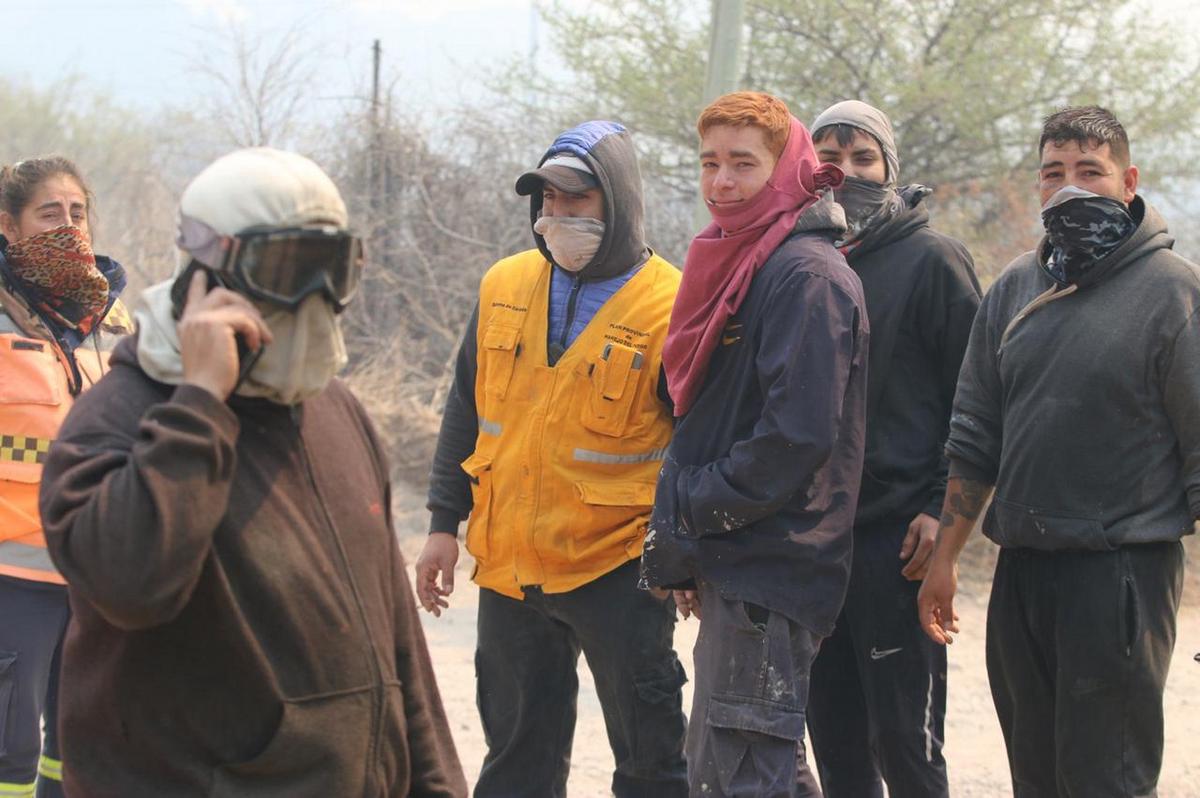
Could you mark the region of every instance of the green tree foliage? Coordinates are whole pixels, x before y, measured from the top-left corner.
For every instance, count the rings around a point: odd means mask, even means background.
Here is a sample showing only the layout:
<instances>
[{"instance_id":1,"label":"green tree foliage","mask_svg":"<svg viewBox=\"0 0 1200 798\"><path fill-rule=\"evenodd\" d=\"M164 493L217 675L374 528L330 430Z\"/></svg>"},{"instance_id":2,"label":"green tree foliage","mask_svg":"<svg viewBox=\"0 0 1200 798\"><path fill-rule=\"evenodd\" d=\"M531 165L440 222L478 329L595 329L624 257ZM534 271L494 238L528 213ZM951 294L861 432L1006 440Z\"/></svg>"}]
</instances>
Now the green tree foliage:
<instances>
[{"instance_id":1,"label":"green tree foliage","mask_svg":"<svg viewBox=\"0 0 1200 798\"><path fill-rule=\"evenodd\" d=\"M1147 182L1159 191L1196 180L1200 173L1192 138L1200 108L1200 75L1193 47L1139 2L1077 0L750 0L746 6L741 86L776 93L807 124L828 105L846 98L862 99L889 112L897 130L904 178L937 186L941 201L957 201L958 232L985 249L995 246L1012 254L1034 236L1037 221L1025 189L1033 179L1040 120L1053 110L1069 104L1098 103L1111 108L1126 125ZM616 117L635 130L644 154L644 172L680 192L694 197L695 118L703 105L702 89L708 50L710 3L705 0L621 0L607 4L550 3L543 9L554 50L571 72L555 95L571 98L571 115Z\"/></svg>"}]
</instances>

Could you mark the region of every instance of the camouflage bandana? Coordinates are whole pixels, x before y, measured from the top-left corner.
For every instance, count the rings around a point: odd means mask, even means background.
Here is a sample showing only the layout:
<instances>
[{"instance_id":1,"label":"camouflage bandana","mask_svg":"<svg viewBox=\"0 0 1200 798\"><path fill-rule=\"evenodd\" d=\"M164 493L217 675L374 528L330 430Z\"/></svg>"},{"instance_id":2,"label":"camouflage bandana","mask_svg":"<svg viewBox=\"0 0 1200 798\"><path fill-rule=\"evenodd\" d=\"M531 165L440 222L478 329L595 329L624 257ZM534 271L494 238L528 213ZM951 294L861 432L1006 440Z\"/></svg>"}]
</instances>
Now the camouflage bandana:
<instances>
[{"instance_id":1,"label":"camouflage bandana","mask_svg":"<svg viewBox=\"0 0 1200 798\"><path fill-rule=\"evenodd\" d=\"M1098 195L1074 186L1066 186L1054 194L1042 209L1043 224L1052 248L1046 267L1055 279L1062 283L1076 283L1083 273L1120 246L1137 227L1126 206L1118 200Z\"/></svg>"},{"instance_id":2,"label":"camouflage bandana","mask_svg":"<svg viewBox=\"0 0 1200 798\"><path fill-rule=\"evenodd\" d=\"M36 308L57 325L86 336L99 321L109 303L110 282L98 267L89 242L80 229L72 225L63 225L22 239L9 245L5 254L12 274Z\"/></svg>"}]
</instances>

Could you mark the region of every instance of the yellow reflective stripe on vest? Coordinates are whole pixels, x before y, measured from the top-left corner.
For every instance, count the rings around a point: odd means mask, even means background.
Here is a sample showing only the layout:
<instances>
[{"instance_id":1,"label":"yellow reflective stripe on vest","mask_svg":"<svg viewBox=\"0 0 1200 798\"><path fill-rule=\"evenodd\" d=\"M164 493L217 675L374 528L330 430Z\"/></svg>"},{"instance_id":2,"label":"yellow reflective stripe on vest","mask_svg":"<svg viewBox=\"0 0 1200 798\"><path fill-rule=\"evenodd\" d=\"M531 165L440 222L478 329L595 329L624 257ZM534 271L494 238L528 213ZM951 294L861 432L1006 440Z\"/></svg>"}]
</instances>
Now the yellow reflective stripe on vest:
<instances>
[{"instance_id":1,"label":"yellow reflective stripe on vest","mask_svg":"<svg viewBox=\"0 0 1200 798\"><path fill-rule=\"evenodd\" d=\"M52 440L47 438L0 434L0 461L5 461L30 464L43 464Z\"/></svg>"},{"instance_id":2,"label":"yellow reflective stripe on vest","mask_svg":"<svg viewBox=\"0 0 1200 798\"><path fill-rule=\"evenodd\" d=\"M485 433L496 437L500 436L503 428L501 424L482 418L479 418L478 426L480 430Z\"/></svg>"},{"instance_id":3,"label":"yellow reflective stripe on vest","mask_svg":"<svg viewBox=\"0 0 1200 798\"><path fill-rule=\"evenodd\" d=\"M574 459L578 461L605 464L633 464L664 460L667 449L661 448L642 453L622 454L615 454L580 448L575 448L573 454Z\"/></svg>"},{"instance_id":4,"label":"yellow reflective stripe on vest","mask_svg":"<svg viewBox=\"0 0 1200 798\"><path fill-rule=\"evenodd\" d=\"M61 782L62 780L62 764L61 760L54 759L42 754L39 761L38 774L45 778Z\"/></svg>"},{"instance_id":5,"label":"yellow reflective stripe on vest","mask_svg":"<svg viewBox=\"0 0 1200 798\"><path fill-rule=\"evenodd\" d=\"M27 569L45 571L52 573L57 573L57 569L50 558L47 549L14 541L0 542L0 565L7 565ZM5 795L1 791L0 796Z\"/></svg>"},{"instance_id":6,"label":"yellow reflective stripe on vest","mask_svg":"<svg viewBox=\"0 0 1200 798\"><path fill-rule=\"evenodd\" d=\"M0 782L0 798L32 798L35 794L36 782L24 784Z\"/></svg>"}]
</instances>

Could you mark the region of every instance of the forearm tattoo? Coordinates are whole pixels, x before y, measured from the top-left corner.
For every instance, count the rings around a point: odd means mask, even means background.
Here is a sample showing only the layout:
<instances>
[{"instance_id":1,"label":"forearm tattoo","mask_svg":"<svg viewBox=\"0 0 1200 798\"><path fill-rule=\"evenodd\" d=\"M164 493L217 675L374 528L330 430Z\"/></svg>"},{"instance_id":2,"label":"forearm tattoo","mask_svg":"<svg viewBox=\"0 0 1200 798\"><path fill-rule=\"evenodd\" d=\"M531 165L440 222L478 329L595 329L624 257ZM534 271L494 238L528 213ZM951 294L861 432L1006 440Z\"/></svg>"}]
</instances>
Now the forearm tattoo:
<instances>
[{"instance_id":1,"label":"forearm tattoo","mask_svg":"<svg viewBox=\"0 0 1200 798\"><path fill-rule=\"evenodd\" d=\"M959 489L955 490L951 486L947 496L948 500L940 521L939 531L952 527L958 518L963 518L973 523L978 517L987 498L989 486L981 482L964 478L955 479L959 485Z\"/></svg>"}]
</instances>

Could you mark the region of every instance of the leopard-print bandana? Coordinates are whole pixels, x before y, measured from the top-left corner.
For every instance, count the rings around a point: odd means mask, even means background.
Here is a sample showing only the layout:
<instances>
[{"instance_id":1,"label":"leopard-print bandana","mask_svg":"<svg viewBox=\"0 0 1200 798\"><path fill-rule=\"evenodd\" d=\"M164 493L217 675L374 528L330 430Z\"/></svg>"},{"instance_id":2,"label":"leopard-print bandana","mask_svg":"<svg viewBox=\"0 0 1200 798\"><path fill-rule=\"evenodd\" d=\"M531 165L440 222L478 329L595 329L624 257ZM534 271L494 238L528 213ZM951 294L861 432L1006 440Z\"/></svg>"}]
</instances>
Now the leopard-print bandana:
<instances>
[{"instance_id":1,"label":"leopard-print bandana","mask_svg":"<svg viewBox=\"0 0 1200 798\"><path fill-rule=\"evenodd\" d=\"M60 326L77 331L83 336L87 336L100 320L109 300L109 281L98 268L90 243L80 229L71 225L64 225L22 239L8 246L6 255L12 274L24 288L34 306Z\"/></svg>"}]
</instances>

